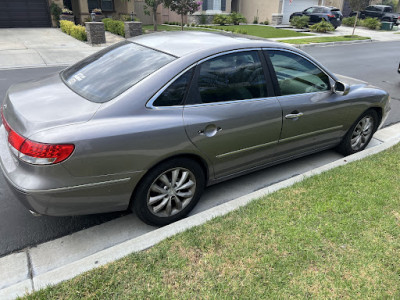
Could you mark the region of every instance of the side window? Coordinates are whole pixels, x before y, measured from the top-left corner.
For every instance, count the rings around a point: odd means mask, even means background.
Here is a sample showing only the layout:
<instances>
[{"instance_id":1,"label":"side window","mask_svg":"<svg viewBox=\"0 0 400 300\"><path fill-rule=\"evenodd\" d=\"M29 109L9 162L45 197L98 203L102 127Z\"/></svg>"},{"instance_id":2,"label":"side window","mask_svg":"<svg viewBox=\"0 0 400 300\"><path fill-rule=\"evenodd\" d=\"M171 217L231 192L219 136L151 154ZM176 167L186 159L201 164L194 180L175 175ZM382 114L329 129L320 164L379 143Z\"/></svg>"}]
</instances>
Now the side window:
<instances>
[{"instance_id":1,"label":"side window","mask_svg":"<svg viewBox=\"0 0 400 300\"><path fill-rule=\"evenodd\" d=\"M385 7L384 10L384 12L392 12L392 9L389 7Z\"/></svg>"},{"instance_id":2,"label":"side window","mask_svg":"<svg viewBox=\"0 0 400 300\"><path fill-rule=\"evenodd\" d=\"M306 59L296 54L290 52L269 50L271 51L267 51L275 71L282 96L285 95L299 94L317 92L326 91L330 90L330 86L329 77L316 66Z\"/></svg>"},{"instance_id":3,"label":"side window","mask_svg":"<svg viewBox=\"0 0 400 300\"><path fill-rule=\"evenodd\" d=\"M375 11L375 7L371 6L369 6L364 10L369 11Z\"/></svg>"},{"instance_id":4,"label":"side window","mask_svg":"<svg viewBox=\"0 0 400 300\"><path fill-rule=\"evenodd\" d=\"M184 97L193 73L193 68L183 74L177 79L154 101L153 106L174 106L183 104Z\"/></svg>"},{"instance_id":5,"label":"side window","mask_svg":"<svg viewBox=\"0 0 400 300\"><path fill-rule=\"evenodd\" d=\"M308 13L313 13L314 11L314 7L311 7L307 9L303 12Z\"/></svg>"},{"instance_id":6,"label":"side window","mask_svg":"<svg viewBox=\"0 0 400 300\"><path fill-rule=\"evenodd\" d=\"M199 71L196 94L201 103L206 103L262 98L267 96L266 82L261 62L258 55L257 51L247 51L224 55L207 61L199 65Z\"/></svg>"}]
</instances>

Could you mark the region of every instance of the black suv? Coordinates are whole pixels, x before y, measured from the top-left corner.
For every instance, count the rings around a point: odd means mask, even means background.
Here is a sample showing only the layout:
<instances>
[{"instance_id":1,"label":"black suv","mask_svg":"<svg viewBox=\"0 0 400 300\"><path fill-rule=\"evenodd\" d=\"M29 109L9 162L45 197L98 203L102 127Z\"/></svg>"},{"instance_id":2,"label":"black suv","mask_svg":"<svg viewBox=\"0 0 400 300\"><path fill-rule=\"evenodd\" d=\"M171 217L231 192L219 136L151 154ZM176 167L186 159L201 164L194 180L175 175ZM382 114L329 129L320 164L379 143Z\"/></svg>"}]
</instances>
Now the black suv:
<instances>
[{"instance_id":1,"label":"black suv","mask_svg":"<svg viewBox=\"0 0 400 300\"><path fill-rule=\"evenodd\" d=\"M308 16L310 17L309 24L313 24L321 22L322 20L323 19L332 24L335 29L340 26L342 22L343 16L339 9L334 7L317 6L313 6L308 8L301 12L296 12L290 15L290 21L293 17L298 16Z\"/></svg>"},{"instance_id":2,"label":"black suv","mask_svg":"<svg viewBox=\"0 0 400 300\"><path fill-rule=\"evenodd\" d=\"M362 20L363 19L367 17L376 18L384 22L392 22L396 24L400 24L400 14L396 13L393 13L393 10L391 6L383 5L372 5L365 8L367 9L364 10L359 12L359 16ZM352 11L350 15L351 16L355 16L358 12Z\"/></svg>"}]
</instances>

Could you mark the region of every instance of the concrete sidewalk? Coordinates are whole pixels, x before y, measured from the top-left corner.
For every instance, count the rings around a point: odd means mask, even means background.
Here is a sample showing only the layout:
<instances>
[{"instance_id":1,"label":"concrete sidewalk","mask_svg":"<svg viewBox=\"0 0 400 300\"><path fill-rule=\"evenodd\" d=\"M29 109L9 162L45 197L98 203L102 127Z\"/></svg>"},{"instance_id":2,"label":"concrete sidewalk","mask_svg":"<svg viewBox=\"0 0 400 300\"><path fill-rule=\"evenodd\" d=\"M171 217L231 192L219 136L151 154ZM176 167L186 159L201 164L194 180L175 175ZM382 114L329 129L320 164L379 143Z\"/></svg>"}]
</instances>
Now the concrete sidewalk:
<instances>
[{"instance_id":1,"label":"concrete sidewalk","mask_svg":"<svg viewBox=\"0 0 400 300\"><path fill-rule=\"evenodd\" d=\"M372 41L379 41L383 42L388 41L400 41L400 30L394 31L380 31L370 30L366 28L360 27L356 27L354 34L365 37L370 37ZM280 38L271 38L270 40L276 41L281 40L305 38L322 37L340 36L347 35L352 35L353 28L345 26L339 26L335 31L326 33L314 33L310 32L311 36L298 37Z\"/></svg>"},{"instance_id":2,"label":"concrete sidewalk","mask_svg":"<svg viewBox=\"0 0 400 300\"><path fill-rule=\"evenodd\" d=\"M8 29L0 29L0 69L15 68L44 67L49 66L70 65L96 52L105 47L124 39L106 31L106 37L107 43L99 46L92 46L84 42L82 42L64 33L59 29L55 28L10 28Z\"/></svg>"}]
</instances>

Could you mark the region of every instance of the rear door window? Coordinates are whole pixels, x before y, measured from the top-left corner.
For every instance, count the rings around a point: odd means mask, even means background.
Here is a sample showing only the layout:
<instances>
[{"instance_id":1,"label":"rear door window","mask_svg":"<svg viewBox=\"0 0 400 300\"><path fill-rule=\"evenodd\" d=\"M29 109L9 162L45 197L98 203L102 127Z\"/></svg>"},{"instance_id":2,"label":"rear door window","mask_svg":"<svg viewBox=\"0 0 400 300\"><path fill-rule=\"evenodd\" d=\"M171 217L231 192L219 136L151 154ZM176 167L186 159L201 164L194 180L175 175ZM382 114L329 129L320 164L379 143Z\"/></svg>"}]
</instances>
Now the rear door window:
<instances>
[{"instance_id":1,"label":"rear door window","mask_svg":"<svg viewBox=\"0 0 400 300\"><path fill-rule=\"evenodd\" d=\"M65 84L78 94L91 101L99 103L104 103L114 98L146 77L172 61L175 60L175 57L128 41L124 41L96 53L68 68L60 74Z\"/></svg>"},{"instance_id":2,"label":"rear door window","mask_svg":"<svg viewBox=\"0 0 400 300\"><path fill-rule=\"evenodd\" d=\"M198 76L195 93L199 103L208 103L230 101L252 99L267 97L266 81L262 64L257 51L244 51L223 55L206 61L199 65Z\"/></svg>"}]
</instances>

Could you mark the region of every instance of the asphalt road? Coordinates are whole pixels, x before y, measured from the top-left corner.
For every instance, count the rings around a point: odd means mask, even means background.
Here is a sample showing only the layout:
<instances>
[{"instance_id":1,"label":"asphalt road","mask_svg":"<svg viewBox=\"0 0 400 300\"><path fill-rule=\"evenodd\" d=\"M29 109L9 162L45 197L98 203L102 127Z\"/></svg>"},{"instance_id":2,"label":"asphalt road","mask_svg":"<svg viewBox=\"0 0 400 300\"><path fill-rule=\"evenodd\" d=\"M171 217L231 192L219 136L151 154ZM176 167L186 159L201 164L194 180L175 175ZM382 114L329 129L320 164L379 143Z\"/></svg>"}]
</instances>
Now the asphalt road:
<instances>
[{"instance_id":1,"label":"asphalt road","mask_svg":"<svg viewBox=\"0 0 400 300\"><path fill-rule=\"evenodd\" d=\"M344 45L320 47L310 47L303 50L315 58L330 70L335 73L363 80L388 91L391 96L392 102L391 101L392 110L384 125L389 125L400 121L400 75L397 70L400 60L400 42L377 42L348 45Z\"/></svg>"},{"instance_id":2,"label":"asphalt road","mask_svg":"<svg viewBox=\"0 0 400 300\"><path fill-rule=\"evenodd\" d=\"M387 124L395 123L400 121L400 75L396 71L400 58L399 54L400 42L387 42L383 43L375 43L308 48L305 50L333 72L367 81L390 92L392 96L392 111L386 123ZM14 197L4 182L4 178L0 175L0 257L12 252L66 235L116 218L127 213L115 213L87 216L58 218L54 217L33 217ZM4 70L0 71L0 98L4 98L6 91L11 84L41 77L53 72L56 72L63 68L40 68L36 69L24 69ZM239 178L234 180L239 181L244 180ZM227 182L219 185L231 184Z\"/></svg>"}]
</instances>

